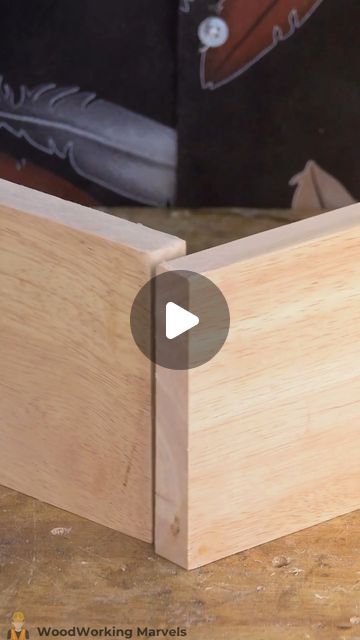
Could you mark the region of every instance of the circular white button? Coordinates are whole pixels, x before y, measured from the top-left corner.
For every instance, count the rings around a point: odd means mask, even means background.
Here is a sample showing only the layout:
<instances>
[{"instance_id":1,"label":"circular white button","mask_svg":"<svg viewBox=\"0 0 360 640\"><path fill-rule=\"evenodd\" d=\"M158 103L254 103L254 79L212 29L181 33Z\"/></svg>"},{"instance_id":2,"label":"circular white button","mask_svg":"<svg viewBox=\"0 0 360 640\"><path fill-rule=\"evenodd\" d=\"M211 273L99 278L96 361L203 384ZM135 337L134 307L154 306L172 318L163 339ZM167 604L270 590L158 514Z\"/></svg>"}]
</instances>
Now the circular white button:
<instances>
[{"instance_id":1,"label":"circular white button","mask_svg":"<svg viewBox=\"0 0 360 640\"><path fill-rule=\"evenodd\" d=\"M227 23L222 19L218 17L213 16L205 19L199 26L198 30L198 34L199 38L203 45L213 48L219 47L223 45L227 40L229 36L229 29Z\"/></svg>"}]
</instances>

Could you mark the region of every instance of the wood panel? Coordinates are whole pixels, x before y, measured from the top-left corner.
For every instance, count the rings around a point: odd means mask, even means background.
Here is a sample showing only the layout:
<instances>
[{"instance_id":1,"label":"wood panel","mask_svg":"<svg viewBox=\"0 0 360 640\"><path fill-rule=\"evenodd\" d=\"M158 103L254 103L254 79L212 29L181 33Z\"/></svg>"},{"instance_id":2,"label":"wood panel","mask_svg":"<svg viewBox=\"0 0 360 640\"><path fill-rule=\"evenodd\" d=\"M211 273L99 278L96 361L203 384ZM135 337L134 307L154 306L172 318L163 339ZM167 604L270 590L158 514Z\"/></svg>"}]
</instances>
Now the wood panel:
<instances>
[{"instance_id":1,"label":"wood panel","mask_svg":"<svg viewBox=\"0 0 360 640\"><path fill-rule=\"evenodd\" d=\"M169 235L0 180L0 448L1 452L0 483L144 540L151 541L153 537L152 366L137 348L131 336L129 318L132 302L140 287L150 278L157 263L185 253L184 242Z\"/></svg>"},{"instance_id":2,"label":"wood panel","mask_svg":"<svg viewBox=\"0 0 360 640\"><path fill-rule=\"evenodd\" d=\"M326 214L172 261L161 266L161 270L186 269L206 275L221 289L229 304L231 323L228 339L221 351L209 363L185 373L157 368L156 516L155 543L158 553L188 568L193 568L326 520L360 507L360 205Z\"/></svg>"}]
</instances>

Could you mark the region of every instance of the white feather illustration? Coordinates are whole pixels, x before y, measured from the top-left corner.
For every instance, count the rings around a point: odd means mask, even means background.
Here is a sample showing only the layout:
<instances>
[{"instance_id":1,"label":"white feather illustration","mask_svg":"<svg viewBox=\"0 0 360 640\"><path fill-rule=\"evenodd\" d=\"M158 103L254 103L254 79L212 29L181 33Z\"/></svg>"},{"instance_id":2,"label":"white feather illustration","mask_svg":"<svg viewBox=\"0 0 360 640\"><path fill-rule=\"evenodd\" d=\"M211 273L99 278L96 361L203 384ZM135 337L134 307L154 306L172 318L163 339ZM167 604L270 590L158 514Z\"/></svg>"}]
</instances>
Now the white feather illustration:
<instances>
[{"instance_id":1,"label":"white feather illustration","mask_svg":"<svg viewBox=\"0 0 360 640\"><path fill-rule=\"evenodd\" d=\"M21 85L18 100L8 84L0 77L0 127L19 138L24 138L33 146L46 153L68 160L78 174L118 194L145 204L161 207L173 202L175 193L177 154L177 136L175 130L106 100L98 99L94 93L80 91L78 87L59 88L54 84L47 84L31 89Z\"/></svg>"}]
</instances>

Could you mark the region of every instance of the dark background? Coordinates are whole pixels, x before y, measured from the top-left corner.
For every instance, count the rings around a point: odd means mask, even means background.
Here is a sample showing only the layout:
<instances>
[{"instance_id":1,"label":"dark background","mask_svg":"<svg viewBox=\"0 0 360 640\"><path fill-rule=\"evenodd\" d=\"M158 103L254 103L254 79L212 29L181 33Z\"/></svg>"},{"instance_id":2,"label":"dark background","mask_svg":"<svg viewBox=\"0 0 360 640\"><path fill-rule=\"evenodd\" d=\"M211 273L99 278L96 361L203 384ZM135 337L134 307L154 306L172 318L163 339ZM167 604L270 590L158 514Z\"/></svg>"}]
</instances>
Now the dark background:
<instances>
[{"instance_id":1,"label":"dark background","mask_svg":"<svg viewBox=\"0 0 360 640\"><path fill-rule=\"evenodd\" d=\"M55 0L7 1L1 0L0 5L1 27L0 50L0 73L16 92L21 84L30 87L51 82L61 86L78 86L82 89L96 92L99 98L111 101L171 126L175 126L175 93L176 85L175 66L178 8L176 0L83 0ZM100 202L107 204L128 204L127 200L91 183L75 174L69 163L36 150L25 141L16 139L8 132L0 130L0 151L10 153L17 158L31 158L36 164L64 177L89 192Z\"/></svg>"},{"instance_id":2,"label":"dark background","mask_svg":"<svg viewBox=\"0 0 360 640\"><path fill-rule=\"evenodd\" d=\"M194 0L189 13L178 12L178 0L81 0L13 2L3 0L0 4L2 31L0 42L0 72L15 91L22 84L32 87L45 82L53 82L61 86L77 85L83 89L178 129L179 137L178 206L252 206L256 207L289 206L293 191L287 183L293 175L302 170L309 159L313 159L343 183L353 196L359 199L360 98L359 71L360 4L358 0L325 0L303 27L244 74L226 85L213 91L201 89L199 79L199 44L197 33L199 23L213 12L213 3ZM128 204L128 201L77 176L67 162L44 154L4 131L0 131L0 151L16 159L27 158L92 194L96 200L105 204Z\"/></svg>"},{"instance_id":3,"label":"dark background","mask_svg":"<svg viewBox=\"0 0 360 640\"><path fill-rule=\"evenodd\" d=\"M360 48L360 3L356 0L325 0L312 16L294 36L278 46L243 75L217 90L202 90L199 86L199 70L194 61L198 51L197 26L209 13L206 3L194 1L191 13L182 15L179 68L179 138L180 142L179 171L179 203L188 206L211 205L215 206L234 205L265 207L290 205L293 189L288 186L289 178L303 169L307 160L313 159L342 182L355 198L360 199Z\"/></svg>"}]
</instances>

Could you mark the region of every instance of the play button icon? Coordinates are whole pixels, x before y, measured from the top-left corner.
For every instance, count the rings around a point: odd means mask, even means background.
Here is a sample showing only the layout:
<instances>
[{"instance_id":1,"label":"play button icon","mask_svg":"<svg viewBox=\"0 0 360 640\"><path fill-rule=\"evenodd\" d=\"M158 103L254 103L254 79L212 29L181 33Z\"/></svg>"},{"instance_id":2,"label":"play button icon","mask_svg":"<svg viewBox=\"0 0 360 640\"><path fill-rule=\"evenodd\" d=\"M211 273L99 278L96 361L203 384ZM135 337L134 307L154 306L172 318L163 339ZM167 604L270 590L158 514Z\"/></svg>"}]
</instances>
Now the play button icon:
<instances>
[{"instance_id":1,"label":"play button icon","mask_svg":"<svg viewBox=\"0 0 360 640\"><path fill-rule=\"evenodd\" d=\"M199 324L199 317L186 310L175 303L171 302L166 304L166 338L171 340L188 331Z\"/></svg>"},{"instance_id":2,"label":"play button icon","mask_svg":"<svg viewBox=\"0 0 360 640\"><path fill-rule=\"evenodd\" d=\"M138 293L133 303L130 318L131 331L135 342L144 355L157 364L165 368L183 370L200 366L214 357L222 347L227 337L230 323L229 309L221 290L208 278L195 272L180 270L166 272L154 277L144 285Z\"/></svg>"}]
</instances>

